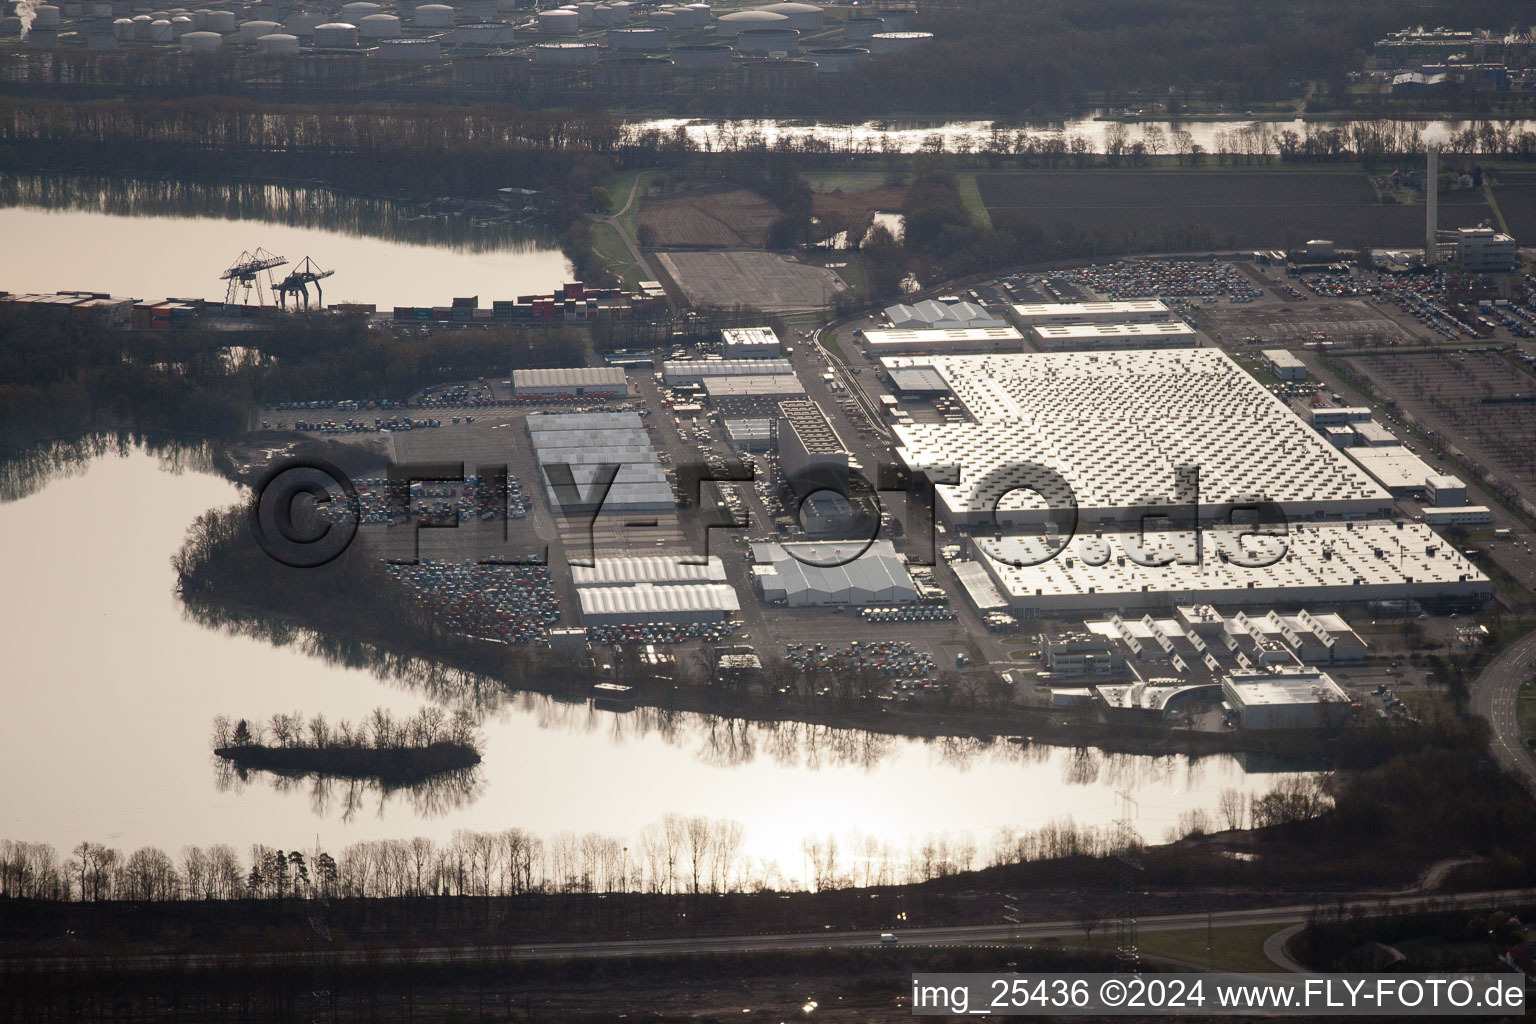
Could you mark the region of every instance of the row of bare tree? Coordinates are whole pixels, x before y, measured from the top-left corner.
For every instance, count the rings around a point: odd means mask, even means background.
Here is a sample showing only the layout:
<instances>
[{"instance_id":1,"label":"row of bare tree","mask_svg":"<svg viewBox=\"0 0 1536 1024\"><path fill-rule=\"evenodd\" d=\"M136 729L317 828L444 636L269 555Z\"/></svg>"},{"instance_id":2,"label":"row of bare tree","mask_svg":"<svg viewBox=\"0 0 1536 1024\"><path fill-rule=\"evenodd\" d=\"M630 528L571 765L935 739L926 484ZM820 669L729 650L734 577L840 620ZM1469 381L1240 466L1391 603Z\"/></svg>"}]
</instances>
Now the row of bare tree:
<instances>
[{"instance_id":1,"label":"row of bare tree","mask_svg":"<svg viewBox=\"0 0 1536 1024\"><path fill-rule=\"evenodd\" d=\"M360 722L355 724L344 719L332 724L320 713L306 721L300 712L274 714L267 720L241 718L237 720L221 715L214 718L212 740L215 749L250 746L270 746L287 749L306 747L318 749L356 749L423 748L444 742L478 747L472 715L461 709L451 715L438 706L428 705L404 719L397 719L387 707L376 707Z\"/></svg>"}]
</instances>

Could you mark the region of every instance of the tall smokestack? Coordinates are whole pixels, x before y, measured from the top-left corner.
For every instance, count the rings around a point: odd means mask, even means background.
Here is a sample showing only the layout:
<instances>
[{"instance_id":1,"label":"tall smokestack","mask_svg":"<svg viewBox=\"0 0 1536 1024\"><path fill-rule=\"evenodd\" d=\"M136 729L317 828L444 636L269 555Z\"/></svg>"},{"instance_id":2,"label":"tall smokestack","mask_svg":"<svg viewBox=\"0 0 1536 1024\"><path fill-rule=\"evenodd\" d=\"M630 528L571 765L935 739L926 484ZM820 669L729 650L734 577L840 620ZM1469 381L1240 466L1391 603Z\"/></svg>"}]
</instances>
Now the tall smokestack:
<instances>
[{"instance_id":1,"label":"tall smokestack","mask_svg":"<svg viewBox=\"0 0 1536 1024\"><path fill-rule=\"evenodd\" d=\"M1426 185L1425 265L1434 265L1438 260L1437 233L1438 169L1439 150L1437 145L1428 145L1427 150Z\"/></svg>"}]
</instances>

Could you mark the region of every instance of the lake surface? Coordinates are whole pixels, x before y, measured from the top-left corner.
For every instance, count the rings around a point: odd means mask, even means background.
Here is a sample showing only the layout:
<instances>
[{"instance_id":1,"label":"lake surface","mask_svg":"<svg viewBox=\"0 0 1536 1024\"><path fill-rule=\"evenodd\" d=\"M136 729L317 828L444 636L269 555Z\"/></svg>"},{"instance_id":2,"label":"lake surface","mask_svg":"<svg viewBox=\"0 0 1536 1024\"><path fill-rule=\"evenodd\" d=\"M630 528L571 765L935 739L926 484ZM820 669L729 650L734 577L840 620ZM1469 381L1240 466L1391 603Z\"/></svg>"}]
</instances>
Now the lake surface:
<instances>
[{"instance_id":1,"label":"lake surface","mask_svg":"<svg viewBox=\"0 0 1536 1024\"><path fill-rule=\"evenodd\" d=\"M481 303L550 291L573 277L571 266L548 231L528 225L477 224L472 216L431 216L387 201L353 199L320 190L257 186L211 187L84 178L37 177L7 180L0 189L0 289L15 292L90 290L156 301L167 297L225 299L226 285L219 276L245 252L261 248L286 258L290 265L275 272L279 277L307 257L336 274L321 284L326 303L352 301L377 304L382 310L397 305L448 305L455 296L479 295Z\"/></svg>"},{"instance_id":2,"label":"lake surface","mask_svg":"<svg viewBox=\"0 0 1536 1024\"><path fill-rule=\"evenodd\" d=\"M802 878L802 839L832 835L845 845L856 830L905 851L930 836L971 837L985 851L997 829L1032 830L1070 817L1080 825L1107 825L1119 815L1118 789L1135 792L1139 833L1154 843L1189 809L1215 810L1224 787L1264 794L1282 775L1247 775L1232 757L1132 757L994 742L930 742L800 725L764 726L648 711L611 713L526 694L492 701L483 721L485 756L476 790L445 801L367 793L348 815L340 798L318 803L305 782L280 792L259 774L244 786L220 787L210 753L211 720L218 714L258 717L292 711L358 720L377 705L406 715L434 699L448 707L488 702L448 685L435 695L284 646L206 627L185 614L168 560L197 513L235 500L238 489L219 477L169 464L137 449L96 459L0 508L9 561L0 601L8 648L0 731L0 776L9 782L0 807L0 838L50 842L63 853L86 838L130 850L152 844L174 853L187 843L339 848L356 840L424 836L446 841L455 829L599 832L630 843L668 812L738 820L744 825L743 854L753 863L776 862L787 879Z\"/></svg>"},{"instance_id":3,"label":"lake surface","mask_svg":"<svg viewBox=\"0 0 1536 1024\"><path fill-rule=\"evenodd\" d=\"M1119 122L1088 117L1038 124L1010 124L989 120L914 121L870 121L854 124L832 124L776 119L743 119L727 121L681 118L658 118L630 124L637 131L655 130L667 136L681 128L698 146L717 150L757 136L769 146L781 140L816 140L839 152L919 152L941 141L946 152L961 152L985 148L996 133L1042 139L1055 137L1082 138L1093 152L1104 153L1107 131ZM1354 121L1311 121L1295 118L1283 120L1201 121L1153 121L1124 122L1128 144L1144 139L1150 128L1166 134L1176 130L1189 131L1192 141L1214 155L1224 138L1234 139L1249 131L1262 131L1273 137L1288 129L1304 136L1309 127L1317 131L1338 126L1347 132ZM1427 120L1408 122L1419 129L1424 142L1443 142L1458 133L1481 123L1476 121ZM1495 121L1496 126L1509 128L1515 133L1536 130L1536 121Z\"/></svg>"}]
</instances>

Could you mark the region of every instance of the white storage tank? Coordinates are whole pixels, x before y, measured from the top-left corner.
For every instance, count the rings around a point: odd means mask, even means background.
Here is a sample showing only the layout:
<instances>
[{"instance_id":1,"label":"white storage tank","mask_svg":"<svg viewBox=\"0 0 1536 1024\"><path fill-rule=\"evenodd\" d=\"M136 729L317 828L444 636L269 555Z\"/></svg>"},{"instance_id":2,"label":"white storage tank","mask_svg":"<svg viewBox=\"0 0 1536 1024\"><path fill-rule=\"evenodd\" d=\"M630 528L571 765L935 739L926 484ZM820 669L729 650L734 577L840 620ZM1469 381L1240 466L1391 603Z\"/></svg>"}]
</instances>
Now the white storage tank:
<instances>
[{"instance_id":1,"label":"white storage tank","mask_svg":"<svg viewBox=\"0 0 1536 1024\"><path fill-rule=\"evenodd\" d=\"M380 60L413 61L427 61L441 58L441 46L437 38L379 39L374 54Z\"/></svg>"},{"instance_id":2,"label":"white storage tank","mask_svg":"<svg viewBox=\"0 0 1536 1024\"><path fill-rule=\"evenodd\" d=\"M879 55L893 54L930 41L934 38L930 32L892 31L873 34L869 41L869 48L872 54Z\"/></svg>"},{"instance_id":3,"label":"white storage tank","mask_svg":"<svg viewBox=\"0 0 1536 1024\"><path fill-rule=\"evenodd\" d=\"M734 12L720 17L717 22L717 38L733 38L743 31L788 26L788 18L784 15L766 11L752 10Z\"/></svg>"},{"instance_id":4,"label":"white storage tank","mask_svg":"<svg viewBox=\"0 0 1536 1024\"><path fill-rule=\"evenodd\" d=\"M300 37L307 38L312 36L316 27L326 21L325 17L319 14L311 12L296 12L287 19L284 25L286 32Z\"/></svg>"},{"instance_id":5,"label":"white storage tank","mask_svg":"<svg viewBox=\"0 0 1536 1024\"><path fill-rule=\"evenodd\" d=\"M819 31L823 28L824 14L823 9L811 4L792 2L780 2L765 6L761 10L784 15L789 19L789 26L801 32L812 32Z\"/></svg>"},{"instance_id":6,"label":"white storage tank","mask_svg":"<svg viewBox=\"0 0 1536 1024\"><path fill-rule=\"evenodd\" d=\"M195 26L199 30L206 30L207 24L207 17L211 13L209 9L203 8L194 10L192 14Z\"/></svg>"},{"instance_id":7,"label":"white storage tank","mask_svg":"<svg viewBox=\"0 0 1536 1024\"><path fill-rule=\"evenodd\" d=\"M259 37L279 31L281 27L278 23L271 21L246 21L239 26L239 39L242 44L253 45Z\"/></svg>"},{"instance_id":8,"label":"white storage tank","mask_svg":"<svg viewBox=\"0 0 1536 1024\"><path fill-rule=\"evenodd\" d=\"M206 30L224 35L236 32L237 20L233 12L219 10L208 12L205 23Z\"/></svg>"},{"instance_id":9,"label":"white storage tank","mask_svg":"<svg viewBox=\"0 0 1536 1024\"><path fill-rule=\"evenodd\" d=\"M630 21L633 13L633 5L625 0L617 0L610 4L612 23L618 25L625 25Z\"/></svg>"},{"instance_id":10,"label":"white storage tank","mask_svg":"<svg viewBox=\"0 0 1536 1024\"><path fill-rule=\"evenodd\" d=\"M668 51L676 67L681 70L691 70L726 67L731 63L732 52L726 44L719 43L682 45L673 47Z\"/></svg>"},{"instance_id":11,"label":"white storage tank","mask_svg":"<svg viewBox=\"0 0 1536 1024\"><path fill-rule=\"evenodd\" d=\"M177 15L172 17L171 22L171 26L173 38L179 39L188 32L196 30L192 18L188 15Z\"/></svg>"},{"instance_id":12,"label":"white storage tank","mask_svg":"<svg viewBox=\"0 0 1536 1024\"><path fill-rule=\"evenodd\" d=\"M575 12L557 9L538 12L537 18L541 35L574 35L579 33L579 15Z\"/></svg>"},{"instance_id":13,"label":"white storage tank","mask_svg":"<svg viewBox=\"0 0 1536 1024\"><path fill-rule=\"evenodd\" d=\"M646 23L648 26L669 32L681 30L684 26L680 24L676 11L656 11L649 16Z\"/></svg>"},{"instance_id":14,"label":"white storage tank","mask_svg":"<svg viewBox=\"0 0 1536 1024\"><path fill-rule=\"evenodd\" d=\"M354 24L360 24L362 19L370 15L383 13L382 5L364 0L356 0L356 2L348 2L341 7L339 20Z\"/></svg>"},{"instance_id":15,"label":"white storage tank","mask_svg":"<svg viewBox=\"0 0 1536 1024\"><path fill-rule=\"evenodd\" d=\"M135 29L134 22L128 18L119 18L114 20L113 25L114 35L117 40L122 41L131 41L134 37Z\"/></svg>"},{"instance_id":16,"label":"white storage tank","mask_svg":"<svg viewBox=\"0 0 1536 1024\"><path fill-rule=\"evenodd\" d=\"M846 47L827 47L810 49L805 52L805 57L817 64L818 71L822 73L847 73L855 70L869 58L870 52L866 48Z\"/></svg>"},{"instance_id":17,"label":"white storage tank","mask_svg":"<svg viewBox=\"0 0 1536 1024\"><path fill-rule=\"evenodd\" d=\"M597 43L585 42L547 42L535 44L532 51L534 65L543 66L571 66L588 65L594 63L603 51Z\"/></svg>"},{"instance_id":18,"label":"white storage tank","mask_svg":"<svg viewBox=\"0 0 1536 1024\"><path fill-rule=\"evenodd\" d=\"M209 31L192 31L181 36L180 45L183 53L196 54L209 54L217 52L222 44L222 38L218 33Z\"/></svg>"},{"instance_id":19,"label":"white storage tank","mask_svg":"<svg viewBox=\"0 0 1536 1024\"><path fill-rule=\"evenodd\" d=\"M884 31L893 32L907 31L912 19L916 17L916 10L909 8L897 8L880 11L880 16L884 25Z\"/></svg>"},{"instance_id":20,"label":"white storage tank","mask_svg":"<svg viewBox=\"0 0 1536 1024\"><path fill-rule=\"evenodd\" d=\"M462 25L455 28L453 38L455 45L484 48L506 45L514 42L515 32L513 26L497 22L482 22Z\"/></svg>"},{"instance_id":21,"label":"white storage tank","mask_svg":"<svg viewBox=\"0 0 1536 1024\"><path fill-rule=\"evenodd\" d=\"M300 47L300 41L297 36L286 33L273 33L259 38L256 42L256 51L260 56L272 58L287 57L298 54Z\"/></svg>"},{"instance_id":22,"label":"white storage tank","mask_svg":"<svg viewBox=\"0 0 1536 1024\"><path fill-rule=\"evenodd\" d=\"M736 37L736 50L744 54L764 55L778 52L793 53L798 49L799 32L789 28L761 28L742 30Z\"/></svg>"},{"instance_id":23,"label":"white storage tank","mask_svg":"<svg viewBox=\"0 0 1536 1024\"><path fill-rule=\"evenodd\" d=\"M399 18L393 15L383 14L371 14L362 18L358 24L362 36L369 39L379 39L398 38L401 34L401 23Z\"/></svg>"},{"instance_id":24,"label":"white storage tank","mask_svg":"<svg viewBox=\"0 0 1536 1024\"><path fill-rule=\"evenodd\" d=\"M168 20L152 20L150 28L150 42L158 44L165 44L173 42L175 38L172 23Z\"/></svg>"},{"instance_id":25,"label":"white storage tank","mask_svg":"<svg viewBox=\"0 0 1536 1024\"><path fill-rule=\"evenodd\" d=\"M639 26L635 27L615 28L608 30L608 42L611 49L634 52L654 52L665 50L669 33L660 28Z\"/></svg>"},{"instance_id":26,"label":"white storage tank","mask_svg":"<svg viewBox=\"0 0 1536 1024\"><path fill-rule=\"evenodd\" d=\"M702 3L686 4L685 10L691 12L692 18L692 27L697 28L704 28L709 24L711 17L711 10L709 5Z\"/></svg>"},{"instance_id":27,"label":"white storage tank","mask_svg":"<svg viewBox=\"0 0 1536 1024\"><path fill-rule=\"evenodd\" d=\"M422 28L449 28L453 26L454 12L452 7L442 4L424 4L416 7L412 15L413 24Z\"/></svg>"},{"instance_id":28,"label":"white storage tank","mask_svg":"<svg viewBox=\"0 0 1536 1024\"><path fill-rule=\"evenodd\" d=\"M316 47L327 49L353 48L357 46L359 33L356 26L345 22L330 22L316 26L314 33L314 43Z\"/></svg>"},{"instance_id":29,"label":"white storage tank","mask_svg":"<svg viewBox=\"0 0 1536 1024\"><path fill-rule=\"evenodd\" d=\"M876 33L885 31L884 20L878 17L850 17L843 22L843 39L848 42L866 42Z\"/></svg>"},{"instance_id":30,"label":"white storage tank","mask_svg":"<svg viewBox=\"0 0 1536 1024\"><path fill-rule=\"evenodd\" d=\"M590 0L585 0L576 5L579 24L584 27L594 27L598 24L595 10L598 5Z\"/></svg>"},{"instance_id":31,"label":"white storage tank","mask_svg":"<svg viewBox=\"0 0 1536 1024\"><path fill-rule=\"evenodd\" d=\"M53 31L59 28L61 20L61 11L57 6L44 4L33 9L34 16L32 24L32 29L46 31Z\"/></svg>"},{"instance_id":32,"label":"white storage tank","mask_svg":"<svg viewBox=\"0 0 1536 1024\"><path fill-rule=\"evenodd\" d=\"M151 21L157 21L162 20L169 21L171 17L171 12L165 11L154 11L150 12Z\"/></svg>"}]
</instances>

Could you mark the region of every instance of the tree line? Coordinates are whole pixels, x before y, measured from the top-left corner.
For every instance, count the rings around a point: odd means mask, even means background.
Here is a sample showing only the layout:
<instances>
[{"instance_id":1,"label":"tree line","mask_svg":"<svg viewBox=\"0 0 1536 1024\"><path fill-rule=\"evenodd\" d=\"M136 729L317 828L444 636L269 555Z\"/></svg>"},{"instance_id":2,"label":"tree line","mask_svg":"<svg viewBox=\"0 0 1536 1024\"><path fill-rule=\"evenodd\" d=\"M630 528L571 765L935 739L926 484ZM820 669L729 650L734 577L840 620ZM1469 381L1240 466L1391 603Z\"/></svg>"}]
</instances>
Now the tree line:
<instances>
[{"instance_id":1,"label":"tree line","mask_svg":"<svg viewBox=\"0 0 1536 1024\"><path fill-rule=\"evenodd\" d=\"M343 718L333 723L318 713L306 720L300 713L275 713L267 720L217 716L213 721L212 744L216 749L268 745L283 749L307 747L317 750L416 747L428 747L439 743L478 746L472 716L462 708L451 715L439 707L427 705L408 717L398 720L389 708L377 707L357 724Z\"/></svg>"}]
</instances>

